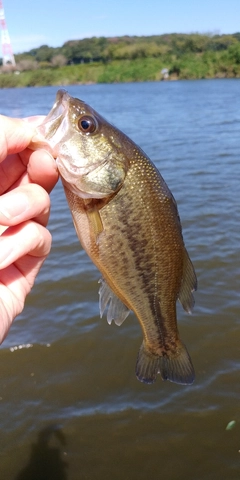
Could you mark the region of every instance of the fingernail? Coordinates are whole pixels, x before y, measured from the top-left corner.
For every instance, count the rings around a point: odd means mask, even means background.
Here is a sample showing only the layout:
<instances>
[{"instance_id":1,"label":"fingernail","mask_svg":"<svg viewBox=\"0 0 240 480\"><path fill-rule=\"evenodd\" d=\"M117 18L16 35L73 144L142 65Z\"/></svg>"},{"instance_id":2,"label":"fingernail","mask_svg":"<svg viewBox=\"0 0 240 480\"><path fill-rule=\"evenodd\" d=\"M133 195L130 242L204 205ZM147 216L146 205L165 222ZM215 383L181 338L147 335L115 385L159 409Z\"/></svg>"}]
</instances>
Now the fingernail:
<instances>
[{"instance_id":1,"label":"fingernail","mask_svg":"<svg viewBox=\"0 0 240 480\"><path fill-rule=\"evenodd\" d=\"M9 193L5 195L3 195L0 199L0 211L5 217L9 219L14 218L20 215L26 211L29 207L29 202L27 196L23 194L13 194Z\"/></svg>"}]
</instances>

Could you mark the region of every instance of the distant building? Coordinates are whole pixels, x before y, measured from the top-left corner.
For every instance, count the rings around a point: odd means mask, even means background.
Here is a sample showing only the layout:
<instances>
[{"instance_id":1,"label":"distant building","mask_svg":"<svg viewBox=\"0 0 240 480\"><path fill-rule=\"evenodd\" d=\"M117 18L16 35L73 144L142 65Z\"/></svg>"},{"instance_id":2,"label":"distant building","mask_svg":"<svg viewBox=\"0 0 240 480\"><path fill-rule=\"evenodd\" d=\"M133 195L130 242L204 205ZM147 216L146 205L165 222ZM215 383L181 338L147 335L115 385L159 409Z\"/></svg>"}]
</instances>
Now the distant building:
<instances>
[{"instance_id":1,"label":"distant building","mask_svg":"<svg viewBox=\"0 0 240 480\"><path fill-rule=\"evenodd\" d=\"M169 70L166 68L165 68L161 70L162 80L167 80L169 77Z\"/></svg>"}]
</instances>

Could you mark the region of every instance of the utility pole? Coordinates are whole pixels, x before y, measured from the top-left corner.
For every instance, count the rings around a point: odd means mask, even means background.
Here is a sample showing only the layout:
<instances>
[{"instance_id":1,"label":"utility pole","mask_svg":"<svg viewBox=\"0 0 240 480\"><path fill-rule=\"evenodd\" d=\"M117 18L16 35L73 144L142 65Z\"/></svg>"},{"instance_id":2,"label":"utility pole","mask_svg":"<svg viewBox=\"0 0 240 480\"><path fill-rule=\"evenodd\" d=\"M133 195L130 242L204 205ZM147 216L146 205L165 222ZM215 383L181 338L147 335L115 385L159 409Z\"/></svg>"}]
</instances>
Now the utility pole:
<instances>
[{"instance_id":1,"label":"utility pole","mask_svg":"<svg viewBox=\"0 0 240 480\"><path fill-rule=\"evenodd\" d=\"M2 0L0 0L0 23L1 33L2 55L2 60L3 66L10 67L15 67L16 65L15 59L13 53L9 35L5 18L4 10Z\"/></svg>"}]
</instances>

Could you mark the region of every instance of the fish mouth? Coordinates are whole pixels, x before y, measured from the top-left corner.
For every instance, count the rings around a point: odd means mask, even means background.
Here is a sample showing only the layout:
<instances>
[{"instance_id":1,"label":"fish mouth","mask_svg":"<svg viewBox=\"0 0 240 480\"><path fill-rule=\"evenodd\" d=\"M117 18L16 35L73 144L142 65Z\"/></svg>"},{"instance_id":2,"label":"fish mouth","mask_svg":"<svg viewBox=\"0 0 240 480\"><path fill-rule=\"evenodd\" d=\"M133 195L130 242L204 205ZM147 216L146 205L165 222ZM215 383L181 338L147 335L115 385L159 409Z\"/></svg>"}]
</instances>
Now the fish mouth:
<instances>
[{"instance_id":1,"label":"fish mouth","mask_svg":"<svg viewBox=\"0 0 240 480\"><path fill-rule=\"evenodd\" d=\"M48 150L56 160L56 164L64 185L81 198L103 198L115 192L116 186L111 184L106 188L106 179L104 179L103 191L96 182L94 177L101 178L105 177L110 178L113 167L108 167L111 163L111 154L107 151L103 157L97 158L95 162L90 162L86 153L82 150L77 148L78 138L79 134L74 124L78 115L85 114L86 108L84 102L76 98L71 97L63 88L57 92L55 101L52 108L41 125L38 126L35 138L39 146ZM75 142L71 139L76 137ZM69 140L71 145L68 145Z\"/></svg>"},{"instance_id":2,"label":"fish mouth","mask_svg":"<svg viewBox=\"0 0 240 480\"><path fill-rule=\"evenodd\" d=\"M56 160L56 164L64 184L71 185L71 189L80 196L86 198L91 198L93 195L86 192L80 191L80 188L76 186L80 178L91 175L92 172L96 170L100 171L107 165L109 160L107 156L100 161L90 164L84 156L76 161L74 155L70 155L70 153L64 145L71 137L73 133L69 119L69 108L72 107L74 116L84 111L84 102L70 96L64 89L58 90L54 104L52 108L41 125L37 127L36 141L38 145L48 150ZM100 198L107 195L98 192ZM60 151L63 145L64 152ZM74 107L77 101L77 108ZM41 144L39 144L39 139Z\"/></svg>"},{"instance_id":3,"label":"fish mouth","mask_svg":"<svg viewBox=\"0 0 240 480\"><path fill-rule=\"evenodd\" d=\"M55 147L62 137L65 130L65 125L69 103L71 98L69 94L63 89L57 91L55 102L52 108L46 117L43 123L37 127L37 138L44 139L44 143L50 146L54 157L56 158L57 154L55 151Z\"/></svg>"}]
</instances>

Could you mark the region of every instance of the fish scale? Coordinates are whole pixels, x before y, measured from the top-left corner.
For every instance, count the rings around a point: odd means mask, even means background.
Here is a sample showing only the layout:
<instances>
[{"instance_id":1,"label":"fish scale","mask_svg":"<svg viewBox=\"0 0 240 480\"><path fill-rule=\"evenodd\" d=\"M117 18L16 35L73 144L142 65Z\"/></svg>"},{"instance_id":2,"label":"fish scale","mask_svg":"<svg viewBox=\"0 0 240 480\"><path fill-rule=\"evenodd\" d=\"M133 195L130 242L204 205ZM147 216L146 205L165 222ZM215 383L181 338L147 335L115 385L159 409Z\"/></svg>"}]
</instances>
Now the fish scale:
<instances>
[{"instance_id":1,"label":"fish scale","mask_svg":"<svg viewBox=\"0 0 240 480\"><path fill-rule=\"evenodd\" d=\"M195 272L185 247L176 202L165 182L155 166L140 148L119 130L110 124L87 104L78 99L72 98L64 91L59 91L54 106L39 129L49 144L55 156L78 237L83 247L100 271L103 277L100 288L100 315L108 306L107 319L110 324L114 320L117 325L121 325L131 309L135 314L141 325L144 339L137 358L136 373L139 380L148 383L153 383L160 372L162 379L182 384L191 384L194 379L194 370L189 354L179 337L176 314L176 302L178 298L185 309L190 312L194 303L192 293L197 287Z\"/></svg>"}]
</instances>

